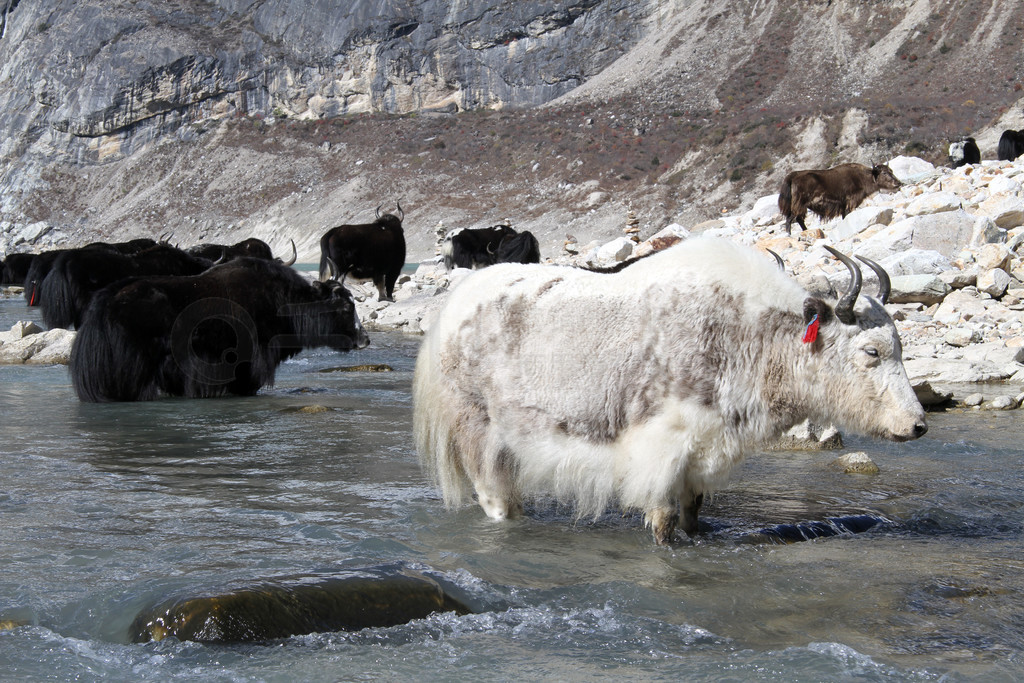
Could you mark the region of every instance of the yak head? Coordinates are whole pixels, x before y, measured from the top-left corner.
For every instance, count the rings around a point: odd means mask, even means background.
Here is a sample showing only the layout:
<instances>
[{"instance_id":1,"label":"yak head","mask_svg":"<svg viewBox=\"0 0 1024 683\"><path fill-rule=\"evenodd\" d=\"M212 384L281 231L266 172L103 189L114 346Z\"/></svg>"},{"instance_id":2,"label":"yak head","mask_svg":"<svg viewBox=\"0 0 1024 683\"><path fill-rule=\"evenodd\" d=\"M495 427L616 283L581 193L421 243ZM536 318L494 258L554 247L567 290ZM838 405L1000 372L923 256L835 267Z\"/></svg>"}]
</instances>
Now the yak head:
<instances>
[{"instance_id":1,"label":"yak head","mask_svg":"<svg viewBox=\"0 0 1024 683\"><path fill-rule=\"evenodd\" d=\"M375 209L376 223L382 228L399 231L403 231L402 222L404 219L404 210L400 207L400 200L396 202L397 210L397 214L387 213L381 214L381 204Z\"/></svg>"},{"instance_id":2,"label":"yak head","mask_svg":"<svg viewBox=\"0 0 1024 683\"><path fill-rule=\"evenodd\" d=\"M872 176L877 187L881 190L889 190L894 191L902 187L902 183L896 177L888 165L884 164L875 164L871 170Z\"/></svg>"},{"instance_id":3,"label":"yak head","mask_svg":"<svg viewBox=\"0 0 1024 683\"><path fill-rule=\"evenodd\" d=\"M331 262L332 277L324 281L315 281L311 283L313 290L313 301L309 304L304 304L296 317L296 328L306 344L310 346L327 346L344 351L364 348L370 344L369 338L362 326L358 316L353 295L337 278L337 267Z\"/></svg>"},{"instance_id":4,"label":"yak head","mask_svg":"<svg viewBox=\"0 0 1024 683\"><path fill-rule=\"evenodd\" d=\"M913 440L923 435L927 430L923 409L911 385L902 361L902 347L895 325L884 307L890 291L890 280L884 269L872 260L857 256L879 276L878 297L859 297L862 280L860 268L853 260L830 247L825 247L848 267L852 283L833 308L820 299L811 296L804 302L804 322L807 327L803 340L819 358L818 371L803 381L820 383L824 393L820 396L821 404L813 407L819 418L833 420L866 434L898 441Z\"/></svg>"}]
</instances>

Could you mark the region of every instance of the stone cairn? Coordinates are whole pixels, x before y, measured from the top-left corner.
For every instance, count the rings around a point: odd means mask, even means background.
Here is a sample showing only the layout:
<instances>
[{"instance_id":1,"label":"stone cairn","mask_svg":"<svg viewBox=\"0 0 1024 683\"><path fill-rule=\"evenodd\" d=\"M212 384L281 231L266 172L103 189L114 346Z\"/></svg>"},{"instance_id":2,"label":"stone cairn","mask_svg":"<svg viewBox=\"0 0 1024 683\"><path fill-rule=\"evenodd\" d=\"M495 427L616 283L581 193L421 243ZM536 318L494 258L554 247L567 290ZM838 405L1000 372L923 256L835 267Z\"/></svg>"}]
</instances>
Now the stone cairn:
<instances>
[{"instance_id":1,"label":"stone cairn","mask_svg":"<svg viewBox=\"0 0 1024 683\"><path fill-rule=\"evenodd\" d=\"M640 243L640 222L633 211L631 209L627 215L627 220L624 232L628 238L635 243Z\"/></svg>"}]
</instances>

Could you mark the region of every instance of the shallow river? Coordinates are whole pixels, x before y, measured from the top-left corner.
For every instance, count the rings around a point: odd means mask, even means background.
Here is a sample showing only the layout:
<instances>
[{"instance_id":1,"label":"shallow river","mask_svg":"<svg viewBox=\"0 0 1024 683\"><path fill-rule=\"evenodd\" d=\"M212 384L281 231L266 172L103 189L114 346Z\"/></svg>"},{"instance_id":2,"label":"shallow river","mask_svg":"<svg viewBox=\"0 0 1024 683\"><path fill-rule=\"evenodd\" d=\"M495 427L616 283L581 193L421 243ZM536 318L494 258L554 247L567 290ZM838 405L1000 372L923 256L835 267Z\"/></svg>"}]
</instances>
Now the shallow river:
<instances>
[{"instance_id":1,"label":"shallow river","mask_svg":"<svg viewBox=\"0 0 1024 683\"><path fill-rule=\"evenodd\" d=\"M577 521L568 509L544 501L529 506L523 520L492 524L476 506L449 512L419 469L411 439L411 376L419 338L376 333L369 349L348 354L307 352L280 367L276 385L255 397L100 405L78 403L65 367L0 366L0 620L26 624L0 633L0 680L140 681L535 680L1019 680L1024 670L1024 428L1021 413L932 414L926 438L900 445L847 437L847 448L867 451L882 469L878 476L844 475L827 467L837 453L758 453L736 472L730 486L705 505L700 540L656 548L638 516L615 514ZM396 627L300 636L261 645L207 645L176 640L132 645L127 631L137 612L168 597L297 575L322 574L392 563L428 573L479 613L461 616L446 612ZM889 520L867 531L790 544L745 543L746 535L769 526L867 513ZM19 298L0 301L0 330L18 319L39 319ZM320 372L329 368L368 363L391 364L391 373ZM314 404L329 409L316 414L298 411Z\"/></svg>"}]
</instances>

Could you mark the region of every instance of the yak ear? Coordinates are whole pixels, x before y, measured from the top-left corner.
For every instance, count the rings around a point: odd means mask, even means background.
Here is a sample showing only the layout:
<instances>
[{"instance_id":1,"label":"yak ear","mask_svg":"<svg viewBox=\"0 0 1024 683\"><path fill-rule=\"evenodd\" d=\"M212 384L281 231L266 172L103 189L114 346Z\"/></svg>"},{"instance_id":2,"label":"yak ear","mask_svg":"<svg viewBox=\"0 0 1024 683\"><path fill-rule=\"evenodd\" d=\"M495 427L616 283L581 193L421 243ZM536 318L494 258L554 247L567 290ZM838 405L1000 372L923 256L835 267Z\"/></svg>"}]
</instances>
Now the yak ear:
<instances>
[{"instance_id":1,"label":"yak ear","mask_svg":"<svg viewBox=\"0 0 1024 683\"><path fill-rule=\"evenodd\" d=\"M833 317L833 309L824 301L816 297L809 297L805 299L803 311L804 317L804 324L809 324L817 315L817 319L820 324L827 323Z\"/></svg>"},{"instance_id":2,"label":"yak ear","mask_svg":"<svg viewBox=\"0 0 1024 683\"><path fill-rule=\"evenodd\" d=\"M804 302L804 324L806 325L801 341L805 344L813 345L818 338L819 330L822 324L826 323L831 319L833 312L831 308L822 300L815 297L808 297Z\"/></svg>"}]
</instances>

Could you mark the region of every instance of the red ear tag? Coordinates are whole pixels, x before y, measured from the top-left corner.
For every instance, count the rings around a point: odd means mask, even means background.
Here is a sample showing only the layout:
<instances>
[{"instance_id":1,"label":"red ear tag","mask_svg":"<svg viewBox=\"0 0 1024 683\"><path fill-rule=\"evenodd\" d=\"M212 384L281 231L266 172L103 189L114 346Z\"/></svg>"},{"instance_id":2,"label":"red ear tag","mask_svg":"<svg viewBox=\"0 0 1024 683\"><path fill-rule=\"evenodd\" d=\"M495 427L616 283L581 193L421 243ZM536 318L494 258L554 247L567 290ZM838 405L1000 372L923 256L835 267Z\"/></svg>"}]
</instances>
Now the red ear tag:
<instances>
[{"instance_id":1,"label":"red ear tag","mask_svg":"<svg viewBox=\"0 0 1024 683\"><path fill-rule=\"evenodd\" d=\"M819 327L818 315L815 314L807 326L804 334L802 340L803 343L813 343L817 338Z\"/></svg>"}]
</instances>

